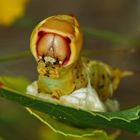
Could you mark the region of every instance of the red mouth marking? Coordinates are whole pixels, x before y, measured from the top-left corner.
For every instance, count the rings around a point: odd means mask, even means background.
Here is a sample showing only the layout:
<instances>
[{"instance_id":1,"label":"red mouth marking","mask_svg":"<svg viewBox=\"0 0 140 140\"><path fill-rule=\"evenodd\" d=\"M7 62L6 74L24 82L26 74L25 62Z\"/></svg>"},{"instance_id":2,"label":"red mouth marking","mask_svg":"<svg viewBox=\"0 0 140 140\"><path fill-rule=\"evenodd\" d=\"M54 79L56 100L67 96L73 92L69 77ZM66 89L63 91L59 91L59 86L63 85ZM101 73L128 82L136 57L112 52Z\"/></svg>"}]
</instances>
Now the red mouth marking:
<instances>
[{"instance_id":1,"label":"red mouth marking","mask_svg":"<svg viewBox=\"0 0 140 140\"><path fill-rule=\"evenodd\" d=\"M41 32L38 32L38 38L36 44L36 54L38 58L40 57L39 52L39 48L38 50L39 43L42 37L47 34L47 33L43 31L39 31Z\"/></svg>"},{"instance_id":2,"label":"red mouth marking","mask_svg":"<svg viewBox=\"0 0 140 140\"><path fill-rule=\"evenodd\" d=\"M62 37L66 40L67 44L68 49L67 47L68 54L63 62L63 65L66 65L69 61L71 53L70 45L71 41L68 37Z\"/></svg>"},{"instance_id":3,"label":"red mouth marking","mask_svg":"<svg viewBox=\"0 0 140 140\"><path fill-rule=\"evenodd\" d=\"M71 53L70 46L71 40L67 37L62 36L58 34L48 32L40 31L38 34L38 38L36 44L36 54L39 60L40 58L41 57L45 56L49 56L48 53L47 47L46 45L45 47L45 51L46 50L47 50L47 51L41 52L40 54L39 48L40 50L40 45L39 45L43 37L47 35L48 34L49 35L53 35L58 37L64 40L66 47L65 52L64 52L66 56L65 57L63 61L62 60L62 65L66 65L69 61ZM60 51L64 51L61 49L60 49L55 52L55 56L57 56L57 55L62 53L63 52L60 53ZM58 59L59 62L59 57L55 58L55 57L53 58ZM55 46L52 48L55 49Z\"/></svg>"}]
</instances>

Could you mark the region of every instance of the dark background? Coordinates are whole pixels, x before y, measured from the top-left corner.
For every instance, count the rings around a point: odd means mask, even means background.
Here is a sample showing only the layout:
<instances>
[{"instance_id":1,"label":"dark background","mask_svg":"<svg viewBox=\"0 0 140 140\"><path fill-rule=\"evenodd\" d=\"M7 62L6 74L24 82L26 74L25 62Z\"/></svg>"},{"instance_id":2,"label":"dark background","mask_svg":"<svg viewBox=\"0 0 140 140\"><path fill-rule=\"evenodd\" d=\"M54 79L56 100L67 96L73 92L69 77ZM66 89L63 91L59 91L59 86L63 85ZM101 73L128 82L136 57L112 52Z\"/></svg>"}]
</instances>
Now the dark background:
<instances>
[{"instance_id":1,"label":"dark background","mask_svg":"<svg viewBox=\"0 0 140 140\"><path fill-rule=\"evenodd\" d=\"M78 18L80 23L82 27L90 27L95 28L101 31L107 31L133 38L139 39L140 35L140 0L92 0L81 0L77 1L73 0L33 0L29 2L26 11L26 16L25 20L18 21L17 24L10 27L0 27L0 56L3 56L13 54L29 49L29 40L31 32L33 28L32 24L37 23L35 22L40 21L49 16L59 14L74 14ZM127 70L131 70L135 72L135 75L131 77L122 80L119 88L113 97L118 99L121 105L121 108L124 109L138 105L140 102L140 43L136 44L123 43L115 42L98 37L89 37L85 35L84 49L92 50L92 53L88 54L92 58L101 60L107 63ZM7 140L17 140L19 139L24 140L28 140L32 139L37 140L45 140L40 138L42 134L46 128L46 126L36 119L27 113L27 111L21 106L12 102L0 98L0 136ZM0 75L14 75L25 76L33 80L37 79L36 64L33 57L27 57L29 58L20 59L15 61L7 62L0 62ZM136 135L123 131L119 139L137 140L139 139Z\"/></svg>"}]
</instances>

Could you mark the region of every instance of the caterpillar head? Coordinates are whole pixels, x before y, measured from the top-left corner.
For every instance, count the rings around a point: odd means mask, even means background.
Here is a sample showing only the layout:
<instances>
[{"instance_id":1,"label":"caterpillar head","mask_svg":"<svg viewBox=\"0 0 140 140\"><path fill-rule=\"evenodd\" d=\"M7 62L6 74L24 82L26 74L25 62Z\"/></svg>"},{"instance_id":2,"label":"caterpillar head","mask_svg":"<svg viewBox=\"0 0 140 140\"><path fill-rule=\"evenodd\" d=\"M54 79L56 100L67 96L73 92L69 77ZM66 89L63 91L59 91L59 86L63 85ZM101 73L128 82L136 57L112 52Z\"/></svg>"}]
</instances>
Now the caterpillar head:
<instances>
[{"instance_id":1,"label":"caterpillar head","mask_svg":"<svg viewBox=\"0 0 140 140\"><path fill-rule=\"evenodd\" d=\"M53 65L57 64L58 65L62 67L66 67L73 64L78 60L80 52L82 45L83 39L79 24L77 20L74 16L66 15L56 15L58 16L53 16L46 19L42 21L36 26L31 35L31 39L30 44L31 51L33 55L37 61L42 60L47 64L47 63L51 63Z\"/></svg>"}]
</instances>

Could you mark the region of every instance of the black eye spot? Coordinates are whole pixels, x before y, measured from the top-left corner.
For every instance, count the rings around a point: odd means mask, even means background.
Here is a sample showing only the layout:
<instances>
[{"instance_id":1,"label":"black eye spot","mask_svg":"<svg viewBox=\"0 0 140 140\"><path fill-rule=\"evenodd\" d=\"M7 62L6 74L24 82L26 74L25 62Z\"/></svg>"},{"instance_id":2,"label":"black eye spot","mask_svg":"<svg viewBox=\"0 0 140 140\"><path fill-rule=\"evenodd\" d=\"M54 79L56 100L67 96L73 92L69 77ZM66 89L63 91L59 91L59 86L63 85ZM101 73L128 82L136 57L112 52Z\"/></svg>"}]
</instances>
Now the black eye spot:
<instances>
[{"instance_id":1,"label":"black eye spot","mask_svg":"<svg viewBox=\"0 0 140 140\"><path fill-rule=\"evenodd\" d=\"M90 85L94 87L94 83L90 83L92 84Z\"/></svg>"},{"instance_id":2,"label":"black eye spot","mask_svg":"<svg viewBox=\"0 0 140 140\"><path fill-rule=\"evenodd\" d=\"M47 33L43 31L39 31L38 34L39 37L41 37L45 35Z\"/></svg>"},{"instance_id":3,"label":"black eye spot","mask_svg":"<svg viewBox=\"0 0 140 140\"><path fill-rule=\"evenodd\" d=\"M70 38L66 37L65 39L68 44L72 43L71 42Z\"/></svg>"},{"instance_id":4,"label":"black eye spot","mask_svg":"<svg viewBox=\"0 0 140 140\"><path fill-rule=\"evenodd\" d=\"M88 63L91 61L87 60L87 64Z\"/></svg>"},{"instance_id":5,"label":"black eye spot","mask_svg":"<svg viewBox=\"0 0 140 140\"><path fill-rule=\"evenodd\" d=\"M111 83L113 80L114 82L114 78L116 77L110 76Z\"/></svg>"},{"instance_id":6,"label":"black eye spot","mask_svg":"<svg viewBox=\"0 0 140 140\"><path fill-rule=\"evenodd\" d=\"M102 78L104 81L105 79L105 75L103 73Z\"/></svg>"},{"instance_id":7,"label":"black eye spot","mask_svg":"<svg viewBox=\"0 0 140 140\"><path fill-rule=\"evenodd\" d=\"M100 89L104 88L104 84L102 84L97 87Z\"/></svg>"},{"instance_id":8,"label":"black eye spot","mask_svg":"<svg viewBox=\"0 0 140 140\"><path fill-rule=\"evenodd\" d=\"M77 69L77 67L74 67L74 69Z\"/></svg>"}]
</instances>

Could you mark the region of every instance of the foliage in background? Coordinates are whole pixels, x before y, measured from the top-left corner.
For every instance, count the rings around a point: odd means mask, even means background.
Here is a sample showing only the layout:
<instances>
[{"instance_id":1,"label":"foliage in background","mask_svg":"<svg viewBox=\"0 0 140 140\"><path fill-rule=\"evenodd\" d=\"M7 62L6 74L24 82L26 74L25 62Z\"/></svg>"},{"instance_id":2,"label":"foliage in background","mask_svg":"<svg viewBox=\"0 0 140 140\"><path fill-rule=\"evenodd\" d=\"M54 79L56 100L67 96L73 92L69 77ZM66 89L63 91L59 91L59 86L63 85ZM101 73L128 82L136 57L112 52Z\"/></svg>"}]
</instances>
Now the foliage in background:
<instances>
[{"instance_id":1,"label":"foliage in background","mask_svg":"<svg viewBox=\"0 0 140 140\"><path fill-rule=\"evenodd\" d=\"M3 140L2 136L1 138L0 136L0 140Z\"/></svg>"}]
</instances>

